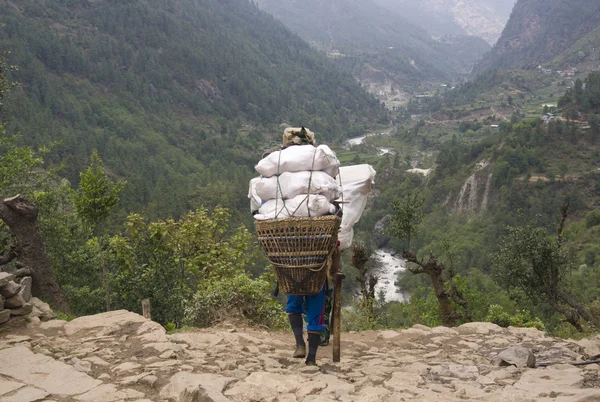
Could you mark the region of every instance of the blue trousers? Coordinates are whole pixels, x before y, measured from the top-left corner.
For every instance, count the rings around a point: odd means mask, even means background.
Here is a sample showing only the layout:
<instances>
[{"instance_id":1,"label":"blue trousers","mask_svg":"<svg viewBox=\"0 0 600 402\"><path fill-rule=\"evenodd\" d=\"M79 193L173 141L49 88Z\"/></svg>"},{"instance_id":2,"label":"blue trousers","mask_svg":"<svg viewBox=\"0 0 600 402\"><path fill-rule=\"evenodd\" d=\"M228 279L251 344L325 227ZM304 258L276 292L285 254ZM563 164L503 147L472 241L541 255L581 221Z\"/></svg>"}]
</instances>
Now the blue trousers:
<instances>
[{"instance_id":1,"label":"blue trousers","mask_svg":"<svg viewBox=\"0 0 600 402\"><path fill-rule=\"evenodd\" d=\"M306 296L291 295L287 295L286 313L296 313L301 314L306 313L307 319L308 321L307 330L313 332L320 332L326 327L324 319L325 286L320 293ZM304 309L304 304L306 301L306 312Z\"/></svg>"}]
</instances>

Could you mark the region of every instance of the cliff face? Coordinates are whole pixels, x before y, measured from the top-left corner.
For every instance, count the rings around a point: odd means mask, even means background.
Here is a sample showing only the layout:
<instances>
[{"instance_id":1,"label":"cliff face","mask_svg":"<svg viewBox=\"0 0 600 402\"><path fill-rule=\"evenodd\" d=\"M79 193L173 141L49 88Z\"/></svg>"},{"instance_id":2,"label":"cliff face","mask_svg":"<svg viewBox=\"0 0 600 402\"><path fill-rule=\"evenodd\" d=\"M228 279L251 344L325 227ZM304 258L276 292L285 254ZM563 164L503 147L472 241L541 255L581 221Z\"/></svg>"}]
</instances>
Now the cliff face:
<instances>
[{"instance_id":1,"label":"cliff face","mask_svg":"<svg viewBox=\"0 0 600 402\"><path fill-rule=\"evenodd\" d=\"M458 400L502 402L543 400L562 401L591 401L600 396L599 365L577 366L556 363L580 362L600 353L600 338L575 342L552 338L533 328L502 328L492 323L469 323L456 328L416 326L406 330L373 331L342 334L342 363L332 363L332 346L320 348L316 359L320 367L307 367L302 359L292 359L293 334L228 326L167 335L160 325L128 311L114 311L67 322L56 320L43 323L33 320L24 327L3 331L0 337L0 401L56 400L61 401L215 401L226 402L267 401L344 401L348 402L419 401L453 401ZM543 368L543 362L553 362L551 366Z\"/></svg>"},{"instance_id":2,"label":"cliff face","mask_svg":"<svg viewBox=\"0 0 600 402\"><path fill-rule=\"evenodd\" d=\"M475 172L466 180L461 189L455 204L454 213L477 212L484 211L487 207L489 201L492 179L492 166L489 161L479 163Z\"/></svg>"},{"instance_id":3,"label":"cliff face","mask_svg":"<svg viewBox=\"0 0 600 402\"><path fill-rule=\"evenodd\" d=\"M549 62L573 45L582 38L596 30L600 24L600 3L596 0L573 0L566 2L562 0L519 0L516 5L506 26L499 40L492 50L483 59L474 70L478 72L489 69L534 68L541 64Z\"/></svg>"}]
</instances>

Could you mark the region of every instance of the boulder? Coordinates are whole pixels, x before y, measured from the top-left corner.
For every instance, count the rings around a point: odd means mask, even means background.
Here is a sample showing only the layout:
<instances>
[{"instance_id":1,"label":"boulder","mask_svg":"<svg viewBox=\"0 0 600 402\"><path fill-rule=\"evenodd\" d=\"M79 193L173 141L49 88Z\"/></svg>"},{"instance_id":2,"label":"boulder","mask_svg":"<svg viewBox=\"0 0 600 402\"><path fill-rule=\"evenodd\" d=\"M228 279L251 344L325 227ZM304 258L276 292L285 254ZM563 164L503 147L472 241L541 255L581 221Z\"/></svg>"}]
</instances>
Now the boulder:
<instances>
[{"instance_id":1,"label":"boulder","mask_svg":"<svg viewBox=\"0 0 600 402\"><path fill-rule=\"evenodd\" d=\"M40 324L40 329L42 330L46 330L57 329L62 330L67 323L67 321L61 320L49 320L51 321L44 322Z\"/></svg>"},{"instance_id":2,"label":"boulder","mask_svg":"<svg viewBox=\"0 0 600 402\"><path fill-rule=\"evenodd\" d=\"M20 307L15 309L11 309L10 311L12 316L23 316L27 315L31 313L33 308L33 304L27 303Z\"/></svg>"},{"instance_id":3,"label":"boulder","mask_svg":"<svg viewBox=\"0 0 600 402\"><path fill-rule=\"evenodd\" d=\"M4 297L5 298L10 298L18 294L21 290L22 286L13 281L9 281L8 283L3 286L0 287L0 295Z\"/></svg>"},{"instance_id":4,"label":"boulder","mask_svg":"<svg viewBox=\"0 0 600 402\"><path fill-rule=\"evenodd\" d=\"M308 380L300 375L292 374L287 375L268 372L254 372L242 381L237 382L236 384L225 392L225 395L236 401L249 400L275 400L279 395L284 394L291 393L303 386Z\"/></svg>"},{"instance_id":5,"label":"boulder","mask_svg":"<svg viewBox=\"0 0 600 402\"><path fill-rule=\"evenodd\" d=\"M470 322L462 325L456 328L460 335L473 335L471 334L486 335L492 333L502 332L503 328L495 324L486 322Z\"/></svg>"},{"instance_id":6,"label":"boulder","mask_svg":"<svg viewBox=\"0 0 600 402\"><path fill-rule=\"evenodd\" d=\"M5 309L7 310L0 310L0 324L2 324L6 322L10 319L11 314L11 310Z\"/></svg>"},{"instance_id":7,"label":"boulder","mask_svg":"<svg viewBox=\"0 0 600 402\"><path fill-rule=\"evenodd\" d=\"M0 272L0 288L3 287L11 281L12 281L16 278L15 277L14 275L7 272Z\"/></svg>"},{"instance_id":8,"label":"boulder","mask_svg":"<svg viewBox=\"0 0 600 402\"><path fill-rule=\"evenodd\" d=\"M584 339L577 341L573 341L582 348L585 354L589 357L594 357L600 355L600 335L590 339Z\"/></svg>"},{"instance_id":9,"label":"boulder","mask_svg":"<svg viewBox=\"0 0 600 402\"><path fill-rule=\"evenodd\" d=\"M372 232L372 238L377 246L378 248L382 248L389 242L390 238L386 233L386 229L389 224L391 220L391 215L387 215L381 219L376 223L374 228Z\"/></svg>"},{"instance_id":10,"label":"boulder","mask_svg":"<svg viewBox=\"0 0 600 402\"><path fill-rule=\"evenodd\" d=\"M30 302L39 312L39 317L42 321L46 321L51 320L57 318L56 314L52 310L49 305L36 297L31 297Z\"/></svg>"},{"instance_id":11,"label":"boulder","mask_svg":"<svg viewBox=\"0 0 600 402\"><path fill-rule=\"evenodd\" d=\"M5 304L5 308L14 309L16 309L22 307L26 304L26 300L23 297L21 293L18 294L8 299L6 299Z\"/></svg>"},{"instance_id":12,"label":"boulder","mask_svg":"<svg viewBox=\"0 0 600 402\"><path fill-rule=\"evenodd\" d=\"M532 351L526 348L519 346L513 346L506 349L499 353L494 362L499 366L513 365L519 368L526 368L524 367L534 368L536 363L536 359Z\"/></svg>"},{"instance_id":13,"label":"boulder","mask_svg":"<svg viewBox=\"0 0 600 402\"><path fill-rule=\"evenodd\" d=\"M29 301L31 299L32 295L32 277L28 276L21 278L20 284L22 288L21 293L25 301Z\"/></svg>"},{"instance_id":14,"label":"boulder","mask_svg":"<svg viewBox=\"0 0 600 402\"><path fill-rule=\"evenodd\" d=\"M4 309L4 305L5 301L4 297L0 295L0 311Z\"/></svg>"},{"instance_id":15,"label":"boulder","mask_svg":"<svg viewBox=\"0 0 600 402\"><path fill-rule=\"evenodd\" d=\"M82 331L93 331L94 333L98 333L102 330L106 330L110 332L116 332L125 327L131 330L137 327L131 325L139 323L140 324L148 321L143 316L124 310L117 310L104 313L76 318L65 325L65 332L68 337Z\"/></svg>"},{"instance_id":16,"label":"boulder","mask_svg":"<svg viewBox=\"0 0 600 402\"><path fill-rule=\"evenodd\" d=\"M225 402L231 401L222 394L224 388L236 379L208 373L202 374L197 374L185 372L179 372L171 377L170 382L160 391L160 398L170 400L202 401Z\"/></svg>"}]
</instances>

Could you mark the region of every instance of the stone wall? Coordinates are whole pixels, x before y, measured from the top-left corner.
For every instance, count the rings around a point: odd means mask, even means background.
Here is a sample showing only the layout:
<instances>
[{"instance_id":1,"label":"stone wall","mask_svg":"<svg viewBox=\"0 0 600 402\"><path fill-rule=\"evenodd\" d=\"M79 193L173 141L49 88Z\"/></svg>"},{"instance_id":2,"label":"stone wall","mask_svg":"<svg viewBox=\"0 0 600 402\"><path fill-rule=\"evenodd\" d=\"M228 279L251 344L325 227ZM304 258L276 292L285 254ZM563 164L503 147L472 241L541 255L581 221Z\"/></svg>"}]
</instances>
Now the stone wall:
<instances>
[{"instance_id":1,"label":"stone wall","mask_svg":"<svg viewBox=\"0 0 600 402\"><path fill-rule=\"evenodd\" d=\"M51 319L56 317L47 304L32 296L32 279L29 275L21 278L16 278L14 274L4 272L0 272L0 325L7 323L12 318L25 316L31 319L38 320L42 319L45 320Z\"/></svg>"}]
</instances>

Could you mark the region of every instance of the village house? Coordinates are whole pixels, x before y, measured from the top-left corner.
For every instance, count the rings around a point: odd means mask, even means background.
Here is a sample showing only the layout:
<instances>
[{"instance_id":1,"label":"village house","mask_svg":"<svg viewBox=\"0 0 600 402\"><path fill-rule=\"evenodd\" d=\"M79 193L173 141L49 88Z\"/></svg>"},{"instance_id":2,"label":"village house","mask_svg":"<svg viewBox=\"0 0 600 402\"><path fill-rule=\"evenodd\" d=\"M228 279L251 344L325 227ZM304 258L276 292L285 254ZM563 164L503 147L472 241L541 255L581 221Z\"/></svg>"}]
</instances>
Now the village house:
<instances>
[{"instance_id":1,"label":"village house","mask_svg":"<svg viewBox=\"0 0 600 402\"><path fill-rule=\"evenodd\" d=\"M556 120L556 118L555 114L551 113L545 113L541 118L544 123L547 124L551 121Z\"/></svg>"}]
</instances>

